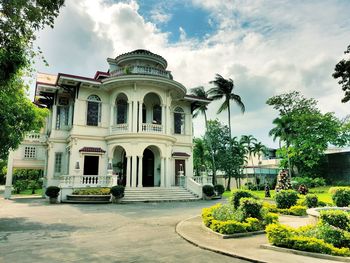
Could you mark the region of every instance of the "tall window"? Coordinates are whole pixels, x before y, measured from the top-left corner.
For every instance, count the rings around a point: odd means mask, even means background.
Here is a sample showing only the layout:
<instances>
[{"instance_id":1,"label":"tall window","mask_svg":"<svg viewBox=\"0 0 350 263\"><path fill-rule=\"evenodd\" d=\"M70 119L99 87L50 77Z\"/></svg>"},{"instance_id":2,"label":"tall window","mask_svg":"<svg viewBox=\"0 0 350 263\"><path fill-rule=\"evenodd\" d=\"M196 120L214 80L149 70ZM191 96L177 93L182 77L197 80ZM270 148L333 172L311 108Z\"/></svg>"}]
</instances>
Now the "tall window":
<instances>
[{"instance_id":1,"label":"tall window","mask_svg":"<svg viewBox=\"0 0 350 263\"><path fill-rule=\"evenodd\" d=\"M98 125L101 121L101 99L96 95L90 95L87 100L87 125L92 126L98 126Z\"/></svg>"},{"instance_id":2,"label":"tall window","mask_svg":"<svg viewBox=\"0 0 350 263\"><path fill-rule=\"evenodd\" d=\"M160 106L161 105L154 105L153 110L153 121L157 124L161 124L161 118L162 110Z\"/></svg>"},{"instance_id":3,"label":"tall window","mask_svg":"<svg viewBox=\"0 0 350 263\"><path fill-rule=\"evenodd\" d=\"M116 106L116 124L122 124L127 123L127 117L128 105L126 100L122 99L117 99Z\"/></svg>"},{"instance_id":4,"label":"tall window","mask_svg":"<svg viewBox=\"0 0 350 263\"><path fill-rule=\"evenodd\" d=\"M57 106L56 124L56 129L64 129L68 127L69 123L69 107L67 106Z\"/></svg>"},{"instance_id":5,"label":"tall window","mask_svg":"<svg viewBox=\"0 0 350 263\"><path fill-rule=\"evenodd\" d=\"M55 155L55 173L61 173L62 169L62 152L56 152Z\"/></svg>"},{"instance_id":6,"label":"tall window","mask_svg":"<svg viewBox=\"0 0 350 263\"><path fill-rule=\"evenodd\" d=\"M185 130L185 115L183 109L179 107L176 107L174 111L174 133L177 134L184 134Z\"/></svg>"},{"instance_id":7,"label":"tall window","mask_svg":"<svg viewBox=\"0 0 350 263\"><path fill-rule=\"evenodd\" d=\"M36 147L30 146L26 146L25 149L24 154L24 158L33 159L37 158L36 157Z\"/></svg>"}]
</instances>

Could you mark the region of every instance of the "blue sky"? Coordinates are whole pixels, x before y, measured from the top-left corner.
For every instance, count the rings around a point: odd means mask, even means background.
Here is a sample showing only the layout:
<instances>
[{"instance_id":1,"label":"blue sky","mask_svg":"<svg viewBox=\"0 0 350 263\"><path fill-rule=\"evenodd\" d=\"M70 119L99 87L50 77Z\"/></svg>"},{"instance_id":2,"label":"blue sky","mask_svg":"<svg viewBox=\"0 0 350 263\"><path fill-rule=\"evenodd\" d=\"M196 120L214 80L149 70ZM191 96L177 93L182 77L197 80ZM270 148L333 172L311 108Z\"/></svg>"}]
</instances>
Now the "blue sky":
<instances>
[{"instance_id":1,"label":"blue sky","mask_svg":"<svg viewBox=\"0 0 350 263\"><path fill-rule=\"evenodd\" d=\"M216 73L235 80L236 93L240 95L246 106L246 111L243 116L236 105L232 105L233 136L252 134L268 146L277 146L267 134L272 127L272 121L278 114L264 103L271 96L294 90L299 91L306 96L317 99L319 108L324 112L334 112L341 118L350 113L348 104L340 103L343 93L340 87L332 77L334 66L343 56L343 52L350 43L350 1L344 0L295 1L289 0L248 0L176 0L172 1L136 0L121 1L101 0L67 0L56 21L54 29L46 29L40 32L36 44L41 47L50 66L46 68L40 61L36 66L38 71L56 74L61 72L86 76L93 76L96 70L107 70L106 58L140 48L147 49L164 57L168 62L168 70L172 71L174 79L184 84L187 89L201 85L208 89ZM209 119L217 118L227 124L226 113L216 114L220 102L213 102L209 107ZM201 136L204 131L204 123L201 117L194 121L195 136Z\"/></svg>"}]
</instances>

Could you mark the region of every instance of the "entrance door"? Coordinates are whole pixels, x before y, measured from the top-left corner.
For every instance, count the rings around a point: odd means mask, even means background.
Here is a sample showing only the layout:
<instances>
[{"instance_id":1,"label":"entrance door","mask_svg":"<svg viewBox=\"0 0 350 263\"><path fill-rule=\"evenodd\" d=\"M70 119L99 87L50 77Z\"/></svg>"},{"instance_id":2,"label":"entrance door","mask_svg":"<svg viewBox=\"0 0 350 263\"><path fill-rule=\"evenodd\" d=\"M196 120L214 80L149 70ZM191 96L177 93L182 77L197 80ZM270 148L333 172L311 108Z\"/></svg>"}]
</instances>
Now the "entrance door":
<instances>
[{"instance_id":1,"label":"entrance door","mask_svg":"<svg viewBox=\"0 0 350 263\"><path fill-rule=\"evenodd\" d=\"M148 149L145 149L143 156L143 186L148 187L153 187L154 185L154 155L152 151Z\"/></svg>"},{"instance_id":2,"label":"entrance door","mask_svg":"<svg viewBox=\"0 0 350 263\"><path fill-rule=\"evenodd\" d=\"M179 177L180 171L183 171L183 175L185 175L185 160L175 160L175 186L179 186L179 181L180 181Z\"/></svg>"},{"instance_id":3,"label":"entrance door","mask_svg":"<svg viewBox=\"0 0 350 263\"><path fill-rule=\"evenodd\" d=\"M83 174L86 175L98 175L99 165L99 156L85 156L84 159L84 169Z\"/></svg>"}]
</instances>

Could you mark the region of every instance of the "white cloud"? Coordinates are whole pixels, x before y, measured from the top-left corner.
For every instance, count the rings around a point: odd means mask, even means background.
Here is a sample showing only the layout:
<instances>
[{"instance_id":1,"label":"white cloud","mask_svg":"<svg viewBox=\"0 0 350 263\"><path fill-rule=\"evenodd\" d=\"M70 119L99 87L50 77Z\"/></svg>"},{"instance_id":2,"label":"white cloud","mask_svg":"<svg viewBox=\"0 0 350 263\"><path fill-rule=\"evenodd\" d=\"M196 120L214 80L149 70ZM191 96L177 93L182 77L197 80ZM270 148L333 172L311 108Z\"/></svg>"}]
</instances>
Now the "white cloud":
<instances>
[{"instance_id":1,"label":"white cloud","mask_svg":"<svg viewBox=\"0 0 350 263\"><path fill-rule=\"evenodd\" d=\"M169 43L169 35L173 32L163 32L157 27L157 23L166 23L171 17L161 9L155 7L151 13L151 23L140 16L138 3L134 1L114 3L110 1L94 0L83 0L79 1L68 1L57 20L54 31L48 29L41 33L38 43L42 48L51 66L48 70L38 65L38 71L48 71L52 73L62 72L92 76L95 70L107 69L106 59L134 49L143 48L161 55L167 59L169 67L175 78L189 88L200 85L209 86L208 82L213 79L216 73L235 79L236 91L241 96L247 107L247 114L241 115L234 104L234 134L254 134L270 146L273 142L266 137L275 113L265 103L266 98L286 91L297 90L320 101L319 106L323 111L334 111L340 116L344 116L348 112L348 105L341 104L342 91L336 80L331 77L335 63L340 59L349 42L350 28L350 18L347 11L350 7L349 2L315 1L307 2L282 0L278 2L264 1L256 1L192 0L193 4L210 12L210 20L218 25L217 31L201 40L187 37L184 29L180 27L180 40L176 43ZM195 123L196 136L204 130L203 122L199 118ZM210 107L209 117L213 119L219 102L214 102ZM222 121L227 121L226 113L218 116ZM182 19L176 17L170 19Z\"/></svg>"}]
</instances>

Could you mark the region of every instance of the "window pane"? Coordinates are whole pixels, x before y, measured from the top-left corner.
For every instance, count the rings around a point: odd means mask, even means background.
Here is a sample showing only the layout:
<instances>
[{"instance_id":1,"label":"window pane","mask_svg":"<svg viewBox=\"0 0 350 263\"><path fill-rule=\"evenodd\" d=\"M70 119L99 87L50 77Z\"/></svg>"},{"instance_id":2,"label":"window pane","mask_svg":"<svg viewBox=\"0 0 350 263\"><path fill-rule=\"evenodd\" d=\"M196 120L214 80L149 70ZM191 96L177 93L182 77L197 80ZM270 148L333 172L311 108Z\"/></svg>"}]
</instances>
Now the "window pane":
<instances>
[{"instance_id":1,"label":"window pane","mask_svg":"<svg viewBox=\"0 0 350 263\"><path fill-rule=\"evenodd\" d=\"M98 126L99 116L99 103L95 102L88 101L87 119L87 125L92 126Z\"/></svg>"},{"instance_id":2,"label":"window pane","mask_svg":"<svg viewBox=\"0 0 350 263\"><path fill-rule=\"evenodd\" d=\"M117 103L117 124L122 124L127 123L127 102L124 100L119 100Z\"/></svg>"},{"instance_id":3,"label":"window pane","mask_svg":"<svg viewBox=\"0 0 350 263\"><path fill-rule=\"evenodd\" d=\"M161 116L162 112L161 111L161 107L159 105L155 105L153 109L153 121L157 122L155 123L157 124L161 124Z\"/></svg>"},{"instance_id":4,"label":"window pane","mask_svg":"<svg viewBox=\"0 0 350 263\"><path fill-rule=\"evenodd\" d=\"M183 134L184 132L184 115L181 113L176 113L175 111L174 116L174 132L177 134Z\"/></svg>"},{"instance_id":5,"label":"window pane","mask_svg":"<svg viewBox=\"0 0 350 263\"><path fill-rule=\"evenodd\" d=\"M62 153L55 153L55 173L61 173L62 161Z\"/></svg>"}]
</instances>

